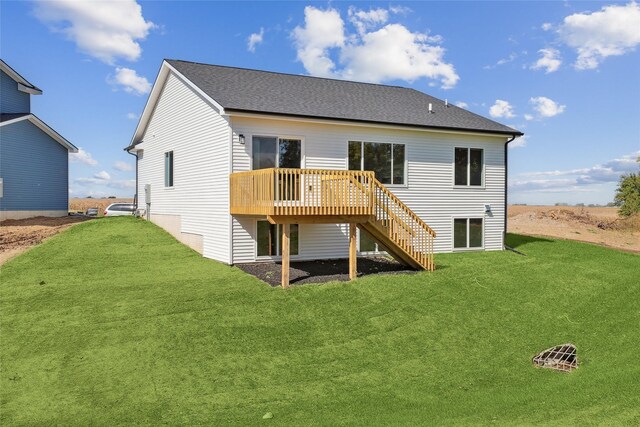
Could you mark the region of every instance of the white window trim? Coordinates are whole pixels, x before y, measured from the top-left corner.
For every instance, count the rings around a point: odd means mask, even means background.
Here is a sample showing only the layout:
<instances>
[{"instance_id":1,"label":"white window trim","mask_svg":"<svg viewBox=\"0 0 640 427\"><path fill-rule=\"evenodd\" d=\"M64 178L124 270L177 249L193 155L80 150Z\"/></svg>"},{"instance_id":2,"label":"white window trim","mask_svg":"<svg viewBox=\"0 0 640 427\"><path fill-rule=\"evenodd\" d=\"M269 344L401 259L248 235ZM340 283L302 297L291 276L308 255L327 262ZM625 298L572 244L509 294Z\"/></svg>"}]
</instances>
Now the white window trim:
<instances>
[{"instance_id":1,"label":"white window trim","mask_svg":"<svg viewBox=\"0 0 640 427\"><path fill-rule=\"evenodd\" d=\"M452 166L452 188L457 189L463 189L482 190L486 189L486 169L485 148L477 146L469 145L458 145L453 147ZM455 158L455 150L460 148L467 149L468 156L467 169L467 185L459 185L455 183L455 169L456 165ZM482 151L482 168L481 185L470 185L470 176L471 172L470 163L470 149L477 149Z\"/></svg>"},{"instance_id":2,"label":"white window trim","mask_svg":"<svg viewBox=\"0 0 640 427\"><path fill-rule=\"evenodd\" d=\"M163 190L173 190L175 187L175 150L170 150L163 153ZM173 153L172 156L172 185L168 186L166 181L167 171L167 153Z\"/></svg>"},{"instance_id":3,"label":"white window trim","mask_svg":"<svg viewBox=\"0 0 640 427\"><path fill-rule=\"evenodd\" d=\"M364 171L364 143L381 144L387 144L391 145L392 152L391 161L391 176L393 180L393 168L394 164L393 151L393 145L403 145L405 149L404 162L403 178L404 184L382 184L389 188L408 188L408 164L407 143L400 143L384 141L361 140L355 139L351 139L347 141L347 152L346 165L348 170L349 164L349 143L354 142L359 142L361 146L361 152L360 171ZM383 253L382 251L377 253Z\"/></svg>"},{"instance_id":4,"label":"white window trim","mask_svg":"<svg viewBox=\"0 0 640 427\"><path fill-rule=\"evenodd\" d=\"M259 221L269 222L265 219L257 219L253 221L254 241L254 259L256 262L267 261L282 261L282 255L277 255L273 256L265 255L259 256L257 252L258 244L257 225ZM300 224L296 224L298 225L298 254L296 255L291 254L290 256L291 260L299 260L303 258L301 254L301 230L302 228ZM281 235L278 233L276 245L278 252L280 249L280 245ZM278 227L285 224L277 224Z\"/></svg>"},{"instance_id":5,"label":"white window trim","mask_svg":"<svg viewBox=\"0 0 640 427\"><path fill-rule=\"evenodd\" d=\"M484 215L480 215L476 216L472 215L466 215L464 216L453 216L451 220L451 244L452 252L460 252L485 251L485 239L486 235L485 231L486 225L486 219ZM469 240L470 236L469 229L469 219L482 219L482 245L479 247L469 247ZM455 219L466 219L466 247L462 248L455 248Z\"/></svg>"},{"instance_id":6,"label":"white window trim","mask_svg":"<svg viewBox=\"0 0 640 427\"><path fill-rule=\"evenodd\" d=\"M251 134L238 131L236 133L245 135L245 145L248 146L249 162L249 170L254 170L253 165L253 137L269 137L278 139L278 144L281 139L286 139L301 140L301 163L300 168L305 170L306 166L306 145L304 136L288 135L277 134L263 133L253 133ZM280 163L279 162L279 150L276 151L276 164Z\"/></svg>"},{"instance_id":7,"label":"white window trim","mask_svg":"<svg viewBox=\"0 0 640 427\"><path fill-rule=\"evenodd\" d=\"M368 256L385 256L389 254L386 251L380 250L380 245L376 242L374 241L377 250L373 251L362 251L361 252L360 247L362 231L363 230L357 229L357 253L361 255Z\"/></svg>"}]
</instances>

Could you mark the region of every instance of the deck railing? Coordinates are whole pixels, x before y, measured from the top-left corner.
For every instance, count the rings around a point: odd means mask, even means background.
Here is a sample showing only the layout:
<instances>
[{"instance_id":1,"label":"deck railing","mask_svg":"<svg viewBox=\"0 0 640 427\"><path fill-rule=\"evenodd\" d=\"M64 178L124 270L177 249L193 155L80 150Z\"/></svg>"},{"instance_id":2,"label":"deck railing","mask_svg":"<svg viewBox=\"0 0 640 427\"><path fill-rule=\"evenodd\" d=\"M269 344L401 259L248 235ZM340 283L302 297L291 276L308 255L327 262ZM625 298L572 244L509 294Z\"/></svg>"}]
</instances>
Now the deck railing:
<instances>
[{"instance_id":1,"label":"deck railing","mask_svg":"<svg viewBox=\"0 0 640 427\"><path fill-rule=\"evenodd\" d=\"M383 185L376 179L375 184L375 224L386 236L427 270L434 270L433 246L436 233L419 217Z\"/></svg>"},{"instance_id":2,"label":"deck railing","mask_svg":"<svg viewBox=\"0 0 640 427\"><path fill-rule=\"evenodd\" d=\"M410 265L430 270L434 270L433 246L436 233L419 217L396 196L377 180L372 171L325 170L273 168L235 173L230 175L231 205L231 215L292 216L335 216L334 220L352 221L386 246L392 253ZM365 216L365 220L354 221L352 216Z\"/></svg>"},{"instance_id":3,"label":"deck railing","mask_svg":"<svg viewBox=\"0 0 640 427\"><path fill-rule=\"evenodd\" d=\"M231 214L242 215L374 215L374 173L369 171L329 170L274 168L234 173L230 175Z\"/></svg>"}]
</instances>

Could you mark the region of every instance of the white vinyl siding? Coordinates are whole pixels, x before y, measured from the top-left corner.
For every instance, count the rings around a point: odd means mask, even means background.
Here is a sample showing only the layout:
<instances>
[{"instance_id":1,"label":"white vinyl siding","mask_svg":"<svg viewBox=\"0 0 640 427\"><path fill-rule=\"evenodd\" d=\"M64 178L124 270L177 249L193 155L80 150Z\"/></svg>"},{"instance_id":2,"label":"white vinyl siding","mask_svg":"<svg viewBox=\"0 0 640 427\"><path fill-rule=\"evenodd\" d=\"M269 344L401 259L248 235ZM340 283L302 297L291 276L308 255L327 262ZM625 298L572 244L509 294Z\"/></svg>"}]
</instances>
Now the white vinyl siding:
<instances>
[{"instance_id":1,"label":"white vinyl siding","mask_svg":"<svg viewBox=\"0 0 640 427\"><path fill-rule=\"evenodd\" d=\"M233 172L251 170L251 135L291 135L304 139L302 165L306 168L331 169L348 169L348 141L380 141L405 145L406 179L405 186L389 186L390 190L436 231L435 252L451 252L453 244L453 217L484 218L484 250L501 250L503 246L504 206L504 145L506 137L454 134L345 125L307 123L296 121L233 117ZM348 256L348 229L347 225L325 224L300 224L300 259L342 258ZM482 187L454 187L454 147L483 149L484 172ZM233 219L233 263L255 261L255 219L238 217ZM246 145L239 144L238 134L245 135ZM484 204L491 204L491 214L485 214Z\"/></svg>"},{"instance_id":2,"label":"white vinyl siding","mask_svg":"<svg viewBox=\"0 0 640 427\"><path fill-rule=\"evenodd\" d=\"M144 184L151 184L151 215L158 215L179 217L179 232L202 236L203 256L225 262L230 263L229 173L230 169L230 128L228 122L205 100L174 74L170 73L142 138L144 150L139 159L139 181L138 194L144 195ZM165 156L166 152L173 152L173 186L165 186ZM138 205L144 209L144 196Z\"/></svg>"}]
</instances>

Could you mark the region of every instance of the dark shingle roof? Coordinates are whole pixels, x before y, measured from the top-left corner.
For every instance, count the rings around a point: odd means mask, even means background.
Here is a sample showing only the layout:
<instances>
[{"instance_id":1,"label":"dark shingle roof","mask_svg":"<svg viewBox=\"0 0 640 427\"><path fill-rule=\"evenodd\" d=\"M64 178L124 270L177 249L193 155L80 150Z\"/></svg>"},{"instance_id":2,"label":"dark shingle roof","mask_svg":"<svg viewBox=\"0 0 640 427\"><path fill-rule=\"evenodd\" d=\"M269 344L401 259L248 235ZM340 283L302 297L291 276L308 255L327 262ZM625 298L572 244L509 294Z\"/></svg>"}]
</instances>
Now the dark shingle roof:
<instances>
[{"instance_id":1,"label":"dark shingle roof","mask_svg":"<svg viewBox=\"0 0 640 427\"><path fill-rule=\"evenodd\" d=\"M21 117L30 115L30 113L1 113L0 116L0 123L12 120L17 118L21 118Z\"/></svg>"},{"instance_id":2,"label":"dark shingle roof","mask_svg":"<svg viewBox=\"0 0 640 427\"><path fill-rule=\"evenodd\" d=\"M445 129L451 129L515 135L522 135L519 131L453 105L445 106L445 102L416 90L408 88L278 73L174 60L166 61L229 112L237 111L367 122ZM433 105L433 114L428 113L429 102Z\"/></svg>"}]
</instances>

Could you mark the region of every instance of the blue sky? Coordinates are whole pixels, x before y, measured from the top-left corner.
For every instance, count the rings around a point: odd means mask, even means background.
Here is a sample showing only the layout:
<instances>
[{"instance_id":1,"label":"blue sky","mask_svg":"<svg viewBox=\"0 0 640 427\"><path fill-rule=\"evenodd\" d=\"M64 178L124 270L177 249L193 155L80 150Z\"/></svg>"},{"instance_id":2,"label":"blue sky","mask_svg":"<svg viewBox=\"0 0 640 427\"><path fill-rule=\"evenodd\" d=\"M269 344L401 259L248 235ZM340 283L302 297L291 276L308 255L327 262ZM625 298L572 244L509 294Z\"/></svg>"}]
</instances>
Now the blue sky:
<instances>
[{"instance_id":1,"label":"blue sky","mask_svg":"<svg viewBox=\"0 0 640 427\"><path fill-rule=\"evenodd\" d=\"M640 154L640 4L633 2L168 2L87 2L54 0L43 2L3 2L0 6L0 51L4 60L45 92L32 98L32 111L83 150L72 157L70 168L71 196L133 196L134 159L122 150L129 142L163 57L291 73L335 77L413 87L524 131L525 138L514 143L509 153L510 202L531 204L576 203L606 203L612 200L619 174L638 169L634 159Z\"/></svg>"}]
</instances>

